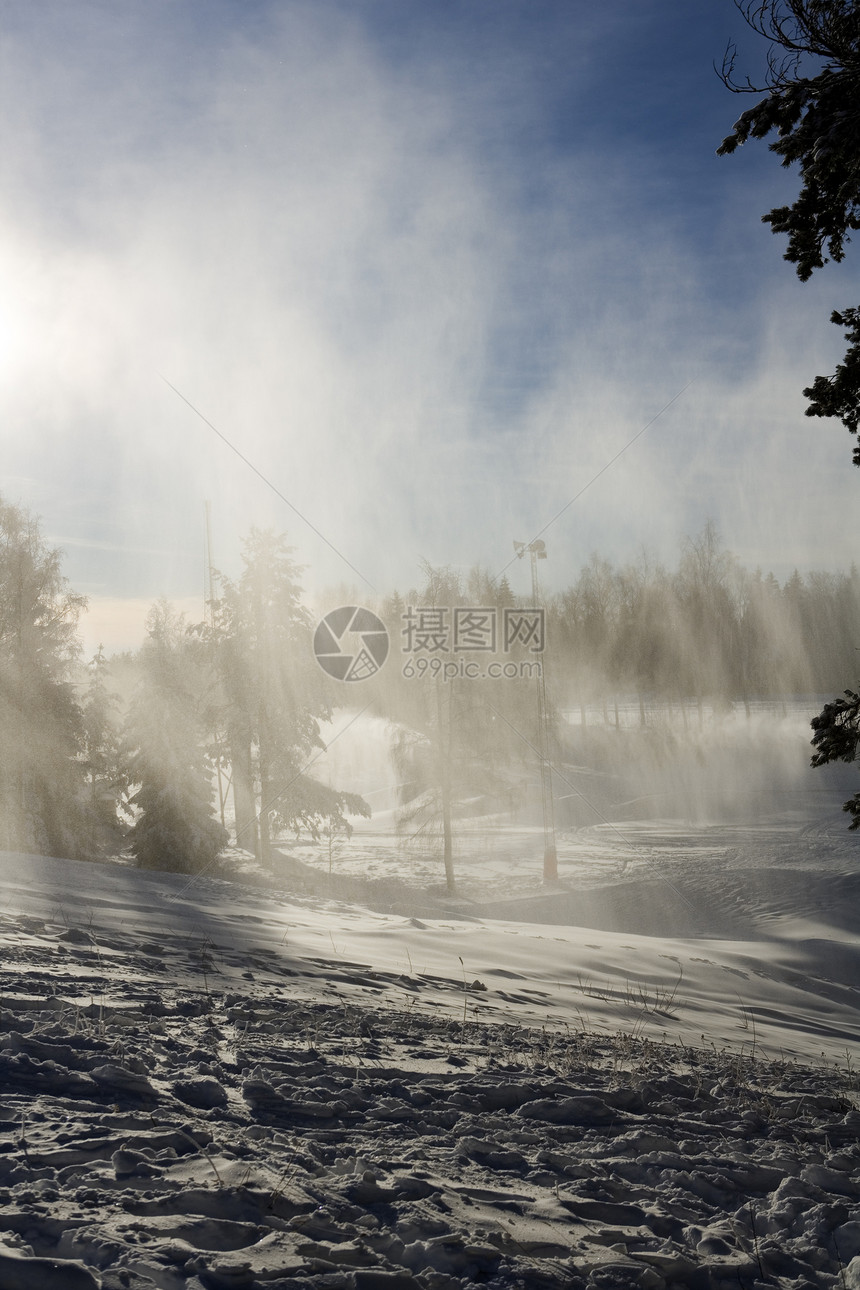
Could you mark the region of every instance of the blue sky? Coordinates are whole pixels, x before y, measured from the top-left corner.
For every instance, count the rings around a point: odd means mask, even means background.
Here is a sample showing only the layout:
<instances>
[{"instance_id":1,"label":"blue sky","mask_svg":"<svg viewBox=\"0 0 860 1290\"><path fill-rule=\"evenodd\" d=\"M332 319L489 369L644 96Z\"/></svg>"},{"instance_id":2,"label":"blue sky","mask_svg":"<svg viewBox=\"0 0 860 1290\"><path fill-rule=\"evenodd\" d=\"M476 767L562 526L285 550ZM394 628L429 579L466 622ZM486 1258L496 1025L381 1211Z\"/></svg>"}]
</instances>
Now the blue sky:
<instances>
[{"instance_id":1,"label":"blue sky","mask_svg":"<svg viewBox=\"0 0 860 1290\"><path fill-rule=\"evenodd\" d=\"M829 310L857 302L853 257L801 286L760 215L796 190L762 144L721 160L714 151L747 102L727 93L712 69L731 37L753 77L763 67L764 45L747 32L731 0L606 0L326 0L45 3L0 3L0 165L0 494L38 513L74 587L92 598L87 639L132 644L145 606L162 593L192 608L202 594L203 509L211 501L215 562L235 572L241 535L254 523L289 532L313 595L343 583L385 591L418 583L421 561L501 570L513 549L547 525L547 584L563 588L594 549L621 563L645 550L668 562L709 517L744 564L776 570L847 567L855 553L845 535L858 485L843 427L805 418L802 388L842 354ZM181 401L162 377L183 393L339 551L342 560ZM562 509L684 386L688 388L573 506Z\"/></svg>"}]
</instances>

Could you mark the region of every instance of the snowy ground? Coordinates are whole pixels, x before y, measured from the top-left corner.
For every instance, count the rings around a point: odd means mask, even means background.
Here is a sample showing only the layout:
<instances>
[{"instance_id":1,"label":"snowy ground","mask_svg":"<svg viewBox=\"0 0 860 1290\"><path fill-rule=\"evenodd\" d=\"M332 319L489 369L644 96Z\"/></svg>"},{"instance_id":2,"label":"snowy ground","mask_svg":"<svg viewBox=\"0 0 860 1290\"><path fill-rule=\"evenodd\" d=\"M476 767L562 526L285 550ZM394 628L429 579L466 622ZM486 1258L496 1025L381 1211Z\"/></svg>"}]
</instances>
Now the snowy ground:
<instances>
[{"instance_id":1,"label":"snowy ground","mask_svg":"<svg viewBox=\"0 0 860 1290\"><path fill-rule=\"evenodd\" d=\"M406 853L381 816L329 856L325 847L286 848L272 887L249 873L241 884L14 855L0 855L0 1290L323 1286L336 1290L443 1290L468 1284L529 1287L860 1288L860 933L860 845L830 800L786 818L693 826L675 819L603 824L560 837L558 886L541 886L539 832L485 819L459 831L457 898L444 895L437 861Z\"/></svg>"}]
</instances>

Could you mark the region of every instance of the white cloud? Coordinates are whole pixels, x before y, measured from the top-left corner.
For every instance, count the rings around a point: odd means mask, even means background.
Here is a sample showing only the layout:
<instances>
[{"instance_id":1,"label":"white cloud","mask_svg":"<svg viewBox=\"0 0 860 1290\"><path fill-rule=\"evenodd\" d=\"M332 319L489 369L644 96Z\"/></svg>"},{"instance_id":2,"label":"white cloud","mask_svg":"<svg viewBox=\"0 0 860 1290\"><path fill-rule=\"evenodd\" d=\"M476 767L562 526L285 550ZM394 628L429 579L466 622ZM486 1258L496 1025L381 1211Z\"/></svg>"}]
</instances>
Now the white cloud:
<instances>
[{"instance_id":1,"label":"white cloud","mask_svg":"<svg viewBox=\"0 0 860 1290\"><path fill-rule=\"evenodd\" d=\"M809 357L809 318L826 320L825 292L800 294L767 275L752 306L760 331L709 298L706 277L675 216L663 226L652 203L634 228L619 212L636 199L642 171L586 150L559 160L536 154L516 177L504 173L504 151L489 154L479 66L469 101L477 118L466 121L432 63L408 83L340 8L289 6L274 12L265 40L225 27L221 41L208 37L198 62L182 62L190 47L173 7L156 7L152 24L86 5L87 22L73 31L54 8L54 46L25 29L10 39L17 60L6 92L22 131L10 168L20 198L3 215L0 296L16 318L3 403L6 470L41 481L33 505L79 549L175 552L129 571L127 591L192 595L196 589L204 498L212 501L216 563L235 569L239 536L254 522L288 530L313 586L356 577L160 379L165 376L378 588L417 581L419 559L498 568L509 559L511 539L532 537L692 377L695 384L548 531L548 579L561 586L594 547L623 560L645 545L670 558L680 537L713 515L731 547L763 564L844 562L840 506L852 483L845 433L804 420L799 388L818 370ZM812 477L830 499L800 515L794 502ZM124 573L116 562L92 577L121 599ZM97 25L98 41L79 61L59 40L64 31L76 50ZM542 190L539 203L523 200L530 181Z\"/></svg>"}]
</instances>

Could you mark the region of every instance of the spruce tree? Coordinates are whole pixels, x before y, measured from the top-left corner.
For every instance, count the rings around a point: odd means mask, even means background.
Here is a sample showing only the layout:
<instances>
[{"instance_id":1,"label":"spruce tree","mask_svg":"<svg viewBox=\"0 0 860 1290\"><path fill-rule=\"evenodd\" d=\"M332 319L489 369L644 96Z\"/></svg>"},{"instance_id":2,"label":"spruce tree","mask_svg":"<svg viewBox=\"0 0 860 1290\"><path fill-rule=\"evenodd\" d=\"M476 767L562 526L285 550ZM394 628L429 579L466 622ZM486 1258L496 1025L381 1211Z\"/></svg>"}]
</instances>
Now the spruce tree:
<instances>
[{"instance_id":1,"label":"spruce tree","mask_svg":"<svg viewBox=\"0 0 860 1290\"><path fill-rule=\"evenodd\" d=\"M76 625L86 599L69 591L61 570L61 553L45 544L37 520L26 511L0 500L0 773L0 845L3 849L42 852L58 856L80 857L87 852L87 833L84 815L84 779L80 760L83 721L70 676L79 648Z\"/></svg>"},{"instance_id":2,"label":"spruce tree","mask_svg":"<svg viewBox=\"0 0 860 1290\"><path fill-rule=\"evenodd\" d=\"M801 190L792 204L774 208L762 217L775 234L788 235L784 256L804 283L829 260L839 264L853 235L860 227L860 164L857 144L860 127L860 11L853 0L734 0L748 24L769 42L766 74L761 83L735 78L736 48L730 44L723 59L722 80L735 93L764 95L760 102L743 112L716 152L728 156L746 142L775 135L768 147L786 168L797 167ZM831 321L842 328L849 343L845 358L832 376L818 376L803 394L809 399L808 416L839 417L855 439L853 462L860 466L860 309L850 307L832 311Z\"/></svg>"},{"instance_id":3,"label":"spruce tree","mask_svg":"<svg viewBox=\"0 0 860 1290\"><path fill-rule=\"evenodd\" d=\"M272 866L272 840L281 830L304 831L317 841L326 827L350 834L349 815L370 815L370 809L360 796L335 790L306 773L315 754L324 749L319 722L331 718L332 704L325 677L313 658L311 620L301 600L300 570L283 535L253 529L243 545L243 570L237 582L222 578L222 595L216 607L214 635L225 700L224 719L232 769L238 845L256 851L263 864Z\"/></svg>"},{"instance_id":4,"label":"spruce tree","mask_svg":"<svg viewBox=\"0 0 860 1290\"><path fill-rule=\"evenodd\" d=\"M127 781L120 736L119 701L108 685L110 666L101 643L88 665L88 678L82 706L82 763L87 779L87 814L90 839L93 851L113 851L120 846L125 830L121 817L122 802Z\"/></svg>"},{"instance_id":5,"label":"spruce tree","mask_svg":"<svg viewBox=\"0 0 860 1290\"><path fill-rule=\"evenodd\" d=\"M129 781L133 787L129 802L137 817L129 835L130 850L141 867L196 874L212 865L227 842L226 831L213 815L214 795L211 760L206 749L205 689L208 651L197 629L187 629L164 600L152 608L147 623L148 638L140 652L141 677L130 707L126 730Z\"/></svg>"}]
</instances>

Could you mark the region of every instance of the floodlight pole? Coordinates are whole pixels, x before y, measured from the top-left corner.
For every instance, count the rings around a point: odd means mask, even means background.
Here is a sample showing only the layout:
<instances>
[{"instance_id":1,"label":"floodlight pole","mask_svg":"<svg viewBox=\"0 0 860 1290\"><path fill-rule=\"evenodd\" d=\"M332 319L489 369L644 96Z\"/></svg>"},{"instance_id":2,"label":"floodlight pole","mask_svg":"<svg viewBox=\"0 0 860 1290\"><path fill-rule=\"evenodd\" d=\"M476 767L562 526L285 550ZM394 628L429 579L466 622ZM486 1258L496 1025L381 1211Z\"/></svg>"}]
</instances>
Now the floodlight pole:
<instances>
[{"instance_id":1,"label":"floodlight pole","mask_svg":"<svg viewBox=\"0 0 860 1290\"><path fill-rule=\"evenodd\" d=\"M207 499L204 504L205 509L204 536L204 613L206 622L210 630L210 641L214 659L215 649L215 606L217 575L213 566L211 524L211 504ZM223 781L220 755L216 760L217 784L221 824L226 830L226 820L225 809L227 788Z\"/></svg>"},{"instance_id":2,"label":"floodlight pole","mask_svg":"<svg viewBox=\"0 0 860 1290\"><path fill-rule=\"evenodd\" d=\"M538 745L539 752L544 839L543 881L557 882L558 874L551 763L548 755L547 706L544 662L542 657L537 685ZM528 551L530 556L533 606L538 609L540 598L537 569L537 560L547 558L545 544L540 538L529 544L515 542L514 546L519 559Z\"/></svg>"}]
</instances>

